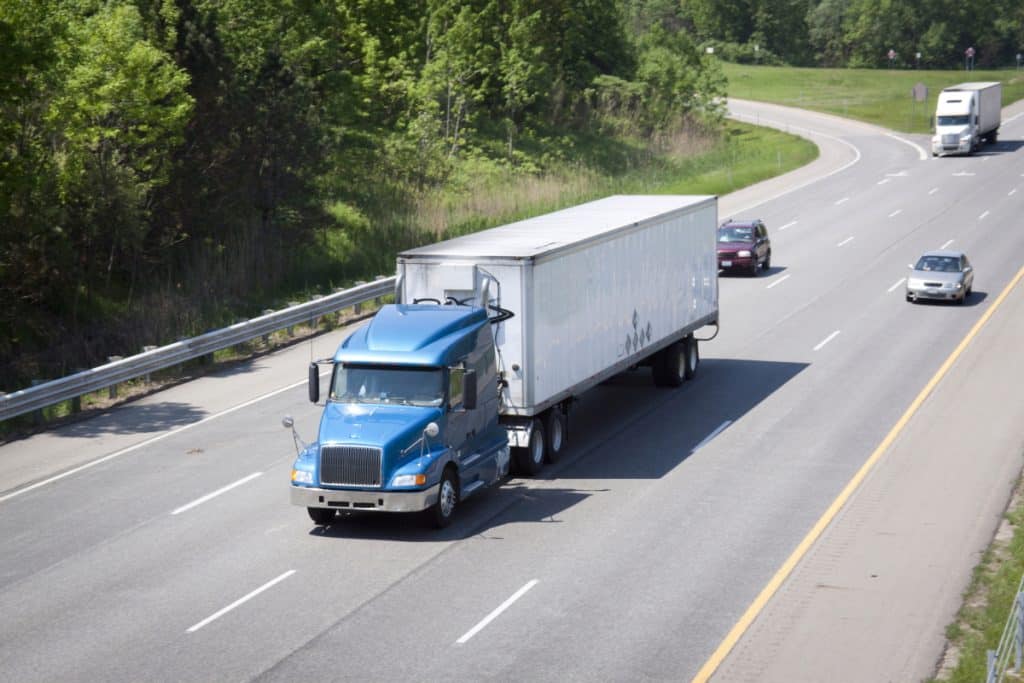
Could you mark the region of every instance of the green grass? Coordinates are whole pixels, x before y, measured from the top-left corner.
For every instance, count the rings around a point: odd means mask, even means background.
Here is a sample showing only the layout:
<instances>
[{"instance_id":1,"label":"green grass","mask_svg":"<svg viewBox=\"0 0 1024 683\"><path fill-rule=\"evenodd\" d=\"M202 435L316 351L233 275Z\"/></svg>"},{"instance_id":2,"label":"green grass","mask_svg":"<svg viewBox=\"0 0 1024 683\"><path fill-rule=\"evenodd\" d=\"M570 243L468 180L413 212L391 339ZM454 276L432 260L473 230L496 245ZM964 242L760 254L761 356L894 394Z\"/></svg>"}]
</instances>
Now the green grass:
<instances>
[{"instance_id":1,"label":"green grass","mask_svg":"<svg viewBox=\"0 0 1024 683\"><path fill-rule=\"evenodd\" d=\"M728 94L732 97L776 103L849 117L902 132L929 133L938 93L945 87L967 81L1001 81L1003 85L1003 106L1024 98L1024 71L1006 70L949 71L905 70L825 69L742 65L723 63L723 68L729 83ZM916 83L926 84L929 98L923 102L915 102L910 94Z\"/></svg>"},{"instance_id":2,"label":"green grass","mask_svg":"<svg viewBox=\"0 0 1024 683\"><path fill-rule=\"evenodd\" d=\"M1019 503L1006 515L1013 530L1012 539L1008 542L994 541L974 571L972 581L964 596L964 602L954 622L947 627L946 636L959 652L958 664L951 670L942 674L931 682L970 683L986 680L987 650L996 648L1014 600L1024 569L1024 507Z\"/></svg>"}]
</instances>

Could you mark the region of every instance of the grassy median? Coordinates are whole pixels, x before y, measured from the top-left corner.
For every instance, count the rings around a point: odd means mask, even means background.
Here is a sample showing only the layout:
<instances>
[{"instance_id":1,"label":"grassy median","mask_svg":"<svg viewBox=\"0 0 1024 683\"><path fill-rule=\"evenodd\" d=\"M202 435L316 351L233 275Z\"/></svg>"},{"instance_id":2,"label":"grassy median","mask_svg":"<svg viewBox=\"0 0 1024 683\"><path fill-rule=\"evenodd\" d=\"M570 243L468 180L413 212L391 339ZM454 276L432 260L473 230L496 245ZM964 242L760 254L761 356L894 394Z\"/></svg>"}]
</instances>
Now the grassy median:
<instances>
[{"instance_id":1,"label":"grassy median","mask_svg":"<svg viewBox=\"0 0 1024 683\"><path fill-rule=\"evenodd\" d=\"M958 71L840 69L826 69L722 64L729 83L729 97L769 102L829 113L860 120L894 130L915 133L929 133L938 94L944 87L968 81L999 81L1003 83L1003 106L1024 98L1024 71L1008 70ZM927 99L921 103L913 100L912 91L917 83L923 83L928 89Z\"/></svg>"}]
</instances>

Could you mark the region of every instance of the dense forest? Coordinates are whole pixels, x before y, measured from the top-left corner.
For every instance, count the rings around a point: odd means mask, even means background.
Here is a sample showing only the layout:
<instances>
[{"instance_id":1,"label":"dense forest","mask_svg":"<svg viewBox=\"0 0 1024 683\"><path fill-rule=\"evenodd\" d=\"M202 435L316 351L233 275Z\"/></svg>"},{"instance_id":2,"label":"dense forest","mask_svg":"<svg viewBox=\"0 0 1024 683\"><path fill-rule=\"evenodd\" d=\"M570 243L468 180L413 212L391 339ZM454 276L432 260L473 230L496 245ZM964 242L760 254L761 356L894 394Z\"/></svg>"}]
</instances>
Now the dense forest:
<instances>
[{"instance_id":1,"label":"dense forest","mask_svg":"<svg viewBox=\"0 0 1024 683\"><path fill-rule=\"evenodd\" d=\"M144 344L164 343L257 310L275 297L328 284L340 285L389 270L394 250L475 226L473 220L454 221L445 207L452 196L482 194L481 178L530 178L558 169L582 172L622 139L713 138L720 129L726 85L716 59L807 65L892 66L883 54L894 46L903 65L918 50L921 66L948 67L962 62L964 45L976 46L978 66L1011 64L1024 39L1024 7L1019 0L987 0L969 5L943 0L759 0L723 2L708 0L0 0L0 390L23 386L29 377L50 377L103 361L108 353L135 353Z\"/></svg>"}]
</instances>

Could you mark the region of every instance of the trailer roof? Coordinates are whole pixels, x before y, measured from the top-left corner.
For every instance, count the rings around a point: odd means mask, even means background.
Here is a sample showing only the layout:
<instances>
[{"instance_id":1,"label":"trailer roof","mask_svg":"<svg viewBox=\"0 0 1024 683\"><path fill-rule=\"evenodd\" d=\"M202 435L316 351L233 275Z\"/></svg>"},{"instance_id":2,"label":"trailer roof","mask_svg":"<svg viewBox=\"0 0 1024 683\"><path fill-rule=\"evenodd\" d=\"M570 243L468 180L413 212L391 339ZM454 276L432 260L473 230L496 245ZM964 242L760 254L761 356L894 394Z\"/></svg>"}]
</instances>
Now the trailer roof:
<instances>
[{"instance_id":1,"label":"trailer roof","mask_svg":"<svg viewBox=\"0 0 1024 683\"><path fill-rule=\"evenodd\" d=\"M574 245L591 240L714 201L716 197L712 195L616 195L558 211L399 253L399 259L433 257L498 258L535 258Z\"/></svg>"},{"instance_id":2,"label":"trailer roof","mask_svg":"<svg viewBox=\"0 0 1024 683\"><path fill-rule=\"evenodd\" d=\"M988 88L1001 85L1001 82L966 82L963 83L947 87L942 90L947 91L970 91L987 89Z\"/></svg>"}]
</instances>

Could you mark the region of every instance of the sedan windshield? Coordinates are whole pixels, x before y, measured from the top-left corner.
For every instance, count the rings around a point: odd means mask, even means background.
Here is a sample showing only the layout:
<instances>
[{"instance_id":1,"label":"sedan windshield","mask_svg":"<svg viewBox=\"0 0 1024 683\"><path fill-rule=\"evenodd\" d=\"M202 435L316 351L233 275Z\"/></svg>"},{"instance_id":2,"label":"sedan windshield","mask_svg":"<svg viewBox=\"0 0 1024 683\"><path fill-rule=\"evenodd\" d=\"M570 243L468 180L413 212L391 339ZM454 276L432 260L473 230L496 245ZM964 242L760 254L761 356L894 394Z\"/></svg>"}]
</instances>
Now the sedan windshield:
<instances>
[{"instance_id":1,"label":"sedan windshield","mask_svg":"<svg viewBox=\"0 0 1024 683\"><path fill-rule=\"evenodd\" d=\"M718 232L718 242L748 242L753 241L753 227L726 226L720 228Z\"/></svg>"},{"instance_id":2,"label":"sedan windshield","mask_svg":"<svg viewBox=\"0 0 1024 683\"><path fill-rule=\"evenodd\" d=\"M915 266L915 270L922 271L949 272L960 272L960 266L959 259L955 257L933 256L922 256Z\"/></svg>"},{"instance_id":3,"label":"sedan windshield","mask_svg":"<svg viewBox=\"0 0 1024 683\"><path fill-rule=\"evenodd\" d=\"M968 124L970 118L966 115L960 115L956 116L937 116L937 126L964 126Z\"/></svg>"},{"instance_id":4,"label":"sedan windshield","mask_svg":"<svg viewBox=\"0 0 1024 683\"><path fill-rule=\"evenodd\" d=\"M414 368L395 366L337 364L335 368L329 399L346 403L368 403L399 404L421 406L441 406L444 398L443 375L441 368Z\"/></svg>"}]
</instances>

